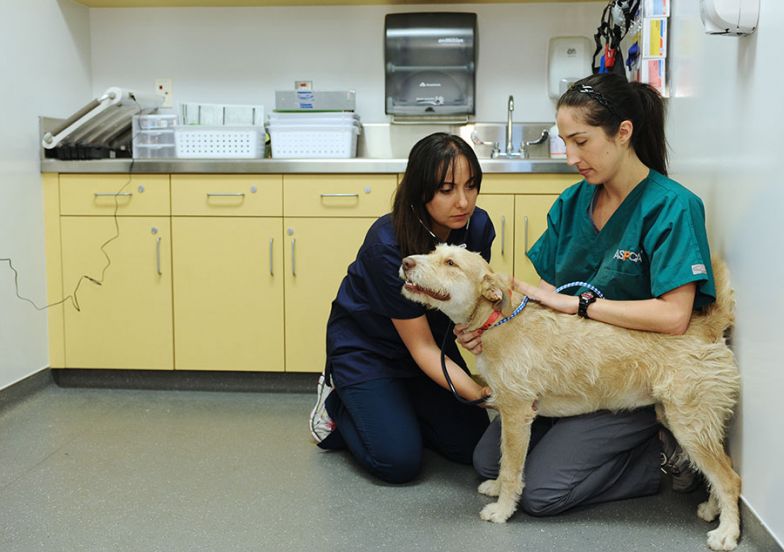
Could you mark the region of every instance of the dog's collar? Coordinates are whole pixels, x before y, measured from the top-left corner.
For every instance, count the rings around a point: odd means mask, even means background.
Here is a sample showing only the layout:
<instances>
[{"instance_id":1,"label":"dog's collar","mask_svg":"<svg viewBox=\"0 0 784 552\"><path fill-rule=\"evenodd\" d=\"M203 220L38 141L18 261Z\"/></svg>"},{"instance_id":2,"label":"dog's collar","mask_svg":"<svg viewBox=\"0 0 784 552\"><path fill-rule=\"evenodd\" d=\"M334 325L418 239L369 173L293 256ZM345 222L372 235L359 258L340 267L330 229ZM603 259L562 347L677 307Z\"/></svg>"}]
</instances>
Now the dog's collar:
<instances>
[{"instance_id":1,"label":"dog's collar","mask_svg":"<svg viewBox=\"0 0 784 552\"><path fill-rule=\"evenodd\" d=\"M483 325L476 330L480 335L490 328L499 326L509 321L519 315L525 307L529 300L528 296L524 296L520 304L509 316L499 320L501 313L500 311L493 311Z\"/></svg>"},{"instance_id":2,"label":"dog's collar","mask_svg":"<svg viewBox=\"0 0 784 552\"><path fill-rule=\"evenodd\" d=\"M493 310L490 315L483 325L476 330L481 334L482 333L494 325L494 324L501 316L501 312Z\"/></svg>"},{"instance_id":3,"label":"dog's collar","mask_svg":"<svg viewBox=\"0 0 784 552\"><path fill-rule=\"evenodd\" d=\"M520 314L526 306L529 300L528 296L524 296L520 304L509 316L497 321L487 328L482 327L484 332L484 329L488 329L499 326L511 320ZM498 319L496 317L494 320Z\"/></svg>"}]
</instances>

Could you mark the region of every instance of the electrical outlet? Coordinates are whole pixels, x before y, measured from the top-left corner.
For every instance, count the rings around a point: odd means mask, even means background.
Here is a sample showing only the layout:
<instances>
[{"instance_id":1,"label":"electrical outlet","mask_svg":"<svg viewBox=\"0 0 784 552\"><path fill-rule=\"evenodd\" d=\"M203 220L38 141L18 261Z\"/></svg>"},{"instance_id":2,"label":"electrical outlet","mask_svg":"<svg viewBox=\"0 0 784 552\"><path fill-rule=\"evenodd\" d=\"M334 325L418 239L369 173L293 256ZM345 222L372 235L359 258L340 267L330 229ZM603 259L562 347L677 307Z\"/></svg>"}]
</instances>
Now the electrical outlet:
<instances>
[{"instance_id":1,"label":"electrical outlet","mask_svg":"<svg viewBox=\"0 0 784 552\"><path fill-rule=\"evenodd\" d=\"M172 79L157 79L155 82L155 90L156 94L163 96L164 100L163 101L162 107L173 107Z\"/></svg>"}]
</instances>

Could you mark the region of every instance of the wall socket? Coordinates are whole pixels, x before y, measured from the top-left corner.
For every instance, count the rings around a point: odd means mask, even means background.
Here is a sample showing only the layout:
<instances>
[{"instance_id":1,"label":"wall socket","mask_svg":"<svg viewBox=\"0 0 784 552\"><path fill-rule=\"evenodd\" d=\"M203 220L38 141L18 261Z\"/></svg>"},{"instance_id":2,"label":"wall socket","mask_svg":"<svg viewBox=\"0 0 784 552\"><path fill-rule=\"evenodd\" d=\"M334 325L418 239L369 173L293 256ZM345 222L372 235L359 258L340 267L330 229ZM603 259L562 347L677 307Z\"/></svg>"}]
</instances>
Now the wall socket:
<instances>
[{"instance_id":1,"label":"wall socket","mask_svg":"<svg viewBox=\"0 0 784 552\"><path fill-rule=\"evenodd\" d=\"M173 102L172 79L156 79L155 84L155 90L156 94L163 96L164 100L163 101L162 107L173 107Z\"/></svg>"}]
</instances>

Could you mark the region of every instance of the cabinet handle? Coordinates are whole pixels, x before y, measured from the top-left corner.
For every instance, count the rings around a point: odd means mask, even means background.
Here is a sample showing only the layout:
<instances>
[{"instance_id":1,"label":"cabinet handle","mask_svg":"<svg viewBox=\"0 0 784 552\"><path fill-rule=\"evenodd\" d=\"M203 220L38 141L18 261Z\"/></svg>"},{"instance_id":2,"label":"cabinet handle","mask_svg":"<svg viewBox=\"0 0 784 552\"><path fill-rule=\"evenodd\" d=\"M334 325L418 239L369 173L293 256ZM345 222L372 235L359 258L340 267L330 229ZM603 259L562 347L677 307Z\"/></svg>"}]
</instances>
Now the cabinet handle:
<instances>
[{"instance_id":1,"label":"cabinet handle","mask_svg":"<svg viewBox=\"0 0 784 552\"><path fill-rule=\"evenodd\" d=\"M126 197L130 197L134 194L130 192L95 192L94 195L96 197L117 197L121 196Z\"/></svg>"},{"instance_id":2,"label":"cabinet handle","mask_svg":"<svg viewBox=\"0 0 784 552\"><path fill-rule=\"evenodd\" d=\"M244 198L245 197L245 193L211 193L209 192L206 194L208 198L213 197L240 197Z\"/></svg>"},{"instance_id":3,"label":"cabinet handle","mask_svg":"<svg viewBox=\"0 0 784 552\"><path fill-rule=\"evenodd\" d=\"M159 235L156 239L156 268L158 276L162 275L161 264L161 238Z\"/></svg>"},{"instance_id":4,"label":"cabinet handle","mask_svg":"<svg viewBox=\"0 0 784 552\"><path fill-rule=\"evenodd\" d=\"M296 276L296 268L295 251L295 247L296 239L292 237L291 242L291 250L292 272L292 276Z\"/></svg>"},{"instance_id":5,"label":"cabinet handle","mask_svg":"<svg viewBox=\"0 0 784 552\"><path fill-rule=\"evenodd\" d=\"M501 216L501 256L504 257L505 255L505 216Z\"/></svg>"},{"instance_id":6,"label":"cabinet handle","mask_svg":"<svg viewBox=\"0 0 784 552\"><path fill-rule=\"evenodd\" d=\"M352 197L359 198L359 193L323 193L319 195L322 197L320 198L333 198L340 197L347 198Z\"/></svg>"},{"instance_id":7,"label":"cabinet handle","mask_svg":"<svg viewBox=\"0 0 784 552\"><path fill-rule=\"evenodd\" d=\"M528 217L524 215L524 252L527 256L529 250L528 245Z\"/></svg>"},{"instance_id":8,"label":"cabinet handle","mask_svg":"<svg viewBox=\"0 0 784 552\"><path fill-rule=\"evenodd\" d=\"M274 238L271 238L269 244L269 270L270 276L274 276L273 267L273 250Z\"/></svg>"}]
</instances>

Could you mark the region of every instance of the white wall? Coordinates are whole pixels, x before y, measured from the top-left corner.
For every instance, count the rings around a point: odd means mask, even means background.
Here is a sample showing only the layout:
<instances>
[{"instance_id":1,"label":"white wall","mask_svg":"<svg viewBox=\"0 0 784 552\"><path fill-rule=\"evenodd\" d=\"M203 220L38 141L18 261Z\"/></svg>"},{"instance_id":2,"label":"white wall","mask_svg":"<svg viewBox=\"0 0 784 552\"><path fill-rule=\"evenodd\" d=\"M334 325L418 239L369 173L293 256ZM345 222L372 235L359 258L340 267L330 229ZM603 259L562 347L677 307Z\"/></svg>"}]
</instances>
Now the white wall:
<instances>
[{"instance_id":1,"label":"white wall","mask_svg":"<svg viewBox=\"0 0 784 552\"><path fill-rule=\"evenodd\" d=\"M20 271L22 292L42 304L45 299L37 115L65 116L109 86L118 85L142 91L152 89L154 78L172 78L175 101L262 103L272 109L275 89L288 89L296 79L311 79L319 89L355 88L358 94L358 110L365 122L383 122L383 14L402 11L473 11L479 14L479 57L477 81L477 120L504 121L507 95L516 95L516 121L552 120L553 103L545 95L546 47L550 35L592 35L604 2L586 3L268 8L136 9L86 9L67 0L0 0L0 52L0 104L6 110L0 136L0 257L12 257ZM731 453L744 479L743 497L781 542L784 536L784 481L778 468L784 453L784 433L778 429L778 395L783 387L784 326L779 319L784 311L784 260L779 240L784 232L784 190L773 164L784 125L780 97L784 85L777 39L784 29L784 2L763 0L759 32L747 39L704 36L694 2L673 2L670 56L672 75L669 127L673 175L704 198L714 252L728 259L736 291L737 319L733 343L744 380L741 404L730 433ZM11 272L0 262L0 389L46 365L46 316L14 297Z\"/></svg>"},{"instance_id":2,"label":"white wall","mask_svg":"<svg viewBox=\"0 0 784 552\"><path fill-rule=\"evenodd\" d=\"M39 160L38 115L65 117L90 99L89 19L87 9L68 0L0 0L0 20L3 28L0 36L0 102L3 112L0 134L0 258L10 257L19 272L20 293L41 305L46 304L42 192ZM0 262L0 390L47 366L47 316L16 297L12 273L5 262Z\"/></svg>"},{"instance_id":3,"label":"white wall","mask_svg":"<svg viewBox=\"0 0 784 552\"><path fill-rule=\"evenodd\" d=\"M727 258L736 294L736 323L732 343L742 375L742 398L730 435L730 451L743 479L743 497L779 540L784 542L784 479L781 468L784 451L784 432L780 428L784 371L781 366L784 355L784 293L780 287L784 279L784 247L780 244L784 231L784 188L780 163L784 111L781 107L783 84L780 38L784 29L784 3L773 0L762 0L759 30L746 39L704 35L695 2L673 2L672 32L670 50L673 71L668 134L672 149L672 175L695 191L705 200L713 252Z\"/></svg>"},{"instance_id":4,"label":"white wall","mask_svg":"<svg viewBox=\"0 0 784 552\"><path fill-rule=\"evenodd\" d=\"M361 6L169 9L91 9L93 90L97 94L110 86L125 86L140 91L152 91L155 78L173 78L173 100L232 103L262 103L269 112L274 108L274 90L292 89L295 80L312 80L318 90L356 89L357 110L364 122L384 122L384 62L383 41L384 15L391 12L426 11L461 11L478 13L479 57L477 68L477 121L506 121L507 96L513 94L516 100L515 121L554 121L554 104L546 95L547 43L551 36L581 35L591 37L599 21L603 3L411 5L405 6Z\"/></svg>"}]
</instances>

